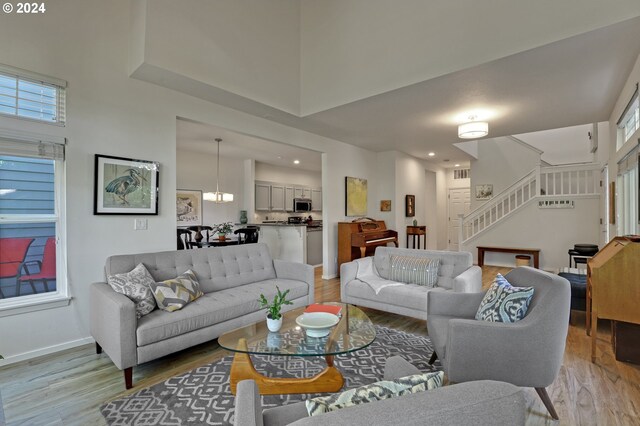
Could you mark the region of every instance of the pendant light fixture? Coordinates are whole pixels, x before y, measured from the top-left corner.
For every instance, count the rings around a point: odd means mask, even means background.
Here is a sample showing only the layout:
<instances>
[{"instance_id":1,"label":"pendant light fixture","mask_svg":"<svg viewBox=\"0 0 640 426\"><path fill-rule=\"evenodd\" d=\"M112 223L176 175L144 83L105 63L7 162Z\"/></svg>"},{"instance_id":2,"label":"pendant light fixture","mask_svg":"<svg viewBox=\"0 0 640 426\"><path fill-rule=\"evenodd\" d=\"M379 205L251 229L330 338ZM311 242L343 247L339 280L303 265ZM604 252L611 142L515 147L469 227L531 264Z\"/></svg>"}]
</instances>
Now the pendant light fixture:
<instances>
[{"instance_id":1,"label":"pendant light fixture","mask_svg":"<svg viewBox=\"0 0 640 426\"><path fill-rule=\"evenodd\" d=\"M217 167L216 188L216 192L208 192L203 194L203 199L207 201L212 201L216 203L223 203L232 202L234 198L233 194L231 193L220 192L219 187L220 160L220 142L223 140L220 138L216 138L215 140L217 143Z\"/></svg>"},{"instance_id":2,"label":"pendant light fixture","mask_svg":"<svg viewBox=\"0 0 640 426\"><path fill-rule=\"evenodd\" d=\"M464 139L473 139L482 137L487 136L488 132L488 123L484 121L475 121L476 116L469 116L469 122L459 125L458 130L458 137Z\"/></svg>"}]
</instances>

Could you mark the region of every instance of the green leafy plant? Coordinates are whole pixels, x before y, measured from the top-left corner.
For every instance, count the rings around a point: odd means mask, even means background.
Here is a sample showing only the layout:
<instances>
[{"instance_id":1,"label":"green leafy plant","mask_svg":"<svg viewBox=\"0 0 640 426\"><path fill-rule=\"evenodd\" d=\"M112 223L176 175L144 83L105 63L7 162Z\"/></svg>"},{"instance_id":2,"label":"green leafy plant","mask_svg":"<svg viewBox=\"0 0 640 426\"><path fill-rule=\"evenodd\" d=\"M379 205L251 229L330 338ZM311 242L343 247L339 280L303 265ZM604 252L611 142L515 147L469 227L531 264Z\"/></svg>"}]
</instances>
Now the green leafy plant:
<instances>
[{"instance_id":1,"label":"green leafy plant","mask_svg":"<svg viewBox=\"0 0 640 426\"><path fill-rule=\"evenodd\" d=\"M216 233L226 235L231 233L233 229L233 225L232 222L226 222L214 226L214 230Z\"/></svg>"},{"instance_id":2,"label":"green leafy plant","mask_svg":"<svg viewBox=\"0 0 640 426\"><path fill-rule=\"evenodd\" d=\"M274 298L271 304L262 293L258 300L261 304L261 308L266 308L268 313L268 317L272 319L277 320L281 318L281 309L282 305L292 305L293 303L285 299L290 290L288 290L281 292L278 286L276 286L277 292L276 296Z\"/></svg>"}]
</instances>

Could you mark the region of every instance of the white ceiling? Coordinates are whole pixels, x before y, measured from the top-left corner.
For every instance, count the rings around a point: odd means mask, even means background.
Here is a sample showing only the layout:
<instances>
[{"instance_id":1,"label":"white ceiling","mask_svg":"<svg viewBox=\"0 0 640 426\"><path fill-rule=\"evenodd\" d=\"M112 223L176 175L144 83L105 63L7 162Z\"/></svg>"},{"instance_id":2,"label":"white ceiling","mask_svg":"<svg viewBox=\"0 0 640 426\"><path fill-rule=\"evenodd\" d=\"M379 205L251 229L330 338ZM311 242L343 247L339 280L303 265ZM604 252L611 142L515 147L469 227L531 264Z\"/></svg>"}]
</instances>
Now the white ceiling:
<instances>
[{"instance_id":1,"label":"white ceiling","mask_svg":"<svg viewBox=\"0 0 640 426\"><path fill-rule=\"evenodd\" d=\"M197 152L215 156L217 152L217 143L213 140L218 137L223 140L220 145L220 156L229 158L246 159L253 159L260 162L282 167L299 168L304 170L321 171L321 153L249 136L227 130L219 127L184 119L177 118L177 150L183 150ZM299 165L293 164L294 160L300 160Z\"/></svg>"}]
</instances>

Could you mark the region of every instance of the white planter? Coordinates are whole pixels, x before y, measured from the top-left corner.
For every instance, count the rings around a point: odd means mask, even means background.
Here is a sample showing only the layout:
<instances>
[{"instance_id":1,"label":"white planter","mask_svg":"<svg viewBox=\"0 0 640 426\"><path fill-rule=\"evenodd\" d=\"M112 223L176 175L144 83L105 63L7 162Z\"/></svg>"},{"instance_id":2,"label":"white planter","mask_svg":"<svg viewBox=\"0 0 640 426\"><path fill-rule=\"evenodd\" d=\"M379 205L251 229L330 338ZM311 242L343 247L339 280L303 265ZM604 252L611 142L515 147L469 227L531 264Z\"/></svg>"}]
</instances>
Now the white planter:
<instances>
[{"instance_id":1,"label":"white planter","mask_svg":"<svg viewBox=\"0 0 640 426\"><path fill-rule=\"evenodd\" d=\"M275 332L279 331L282 325L282 316L277 320L272 319L267 316L266 320L269 331L274 332Z\"/></svg>"}]
</instances>

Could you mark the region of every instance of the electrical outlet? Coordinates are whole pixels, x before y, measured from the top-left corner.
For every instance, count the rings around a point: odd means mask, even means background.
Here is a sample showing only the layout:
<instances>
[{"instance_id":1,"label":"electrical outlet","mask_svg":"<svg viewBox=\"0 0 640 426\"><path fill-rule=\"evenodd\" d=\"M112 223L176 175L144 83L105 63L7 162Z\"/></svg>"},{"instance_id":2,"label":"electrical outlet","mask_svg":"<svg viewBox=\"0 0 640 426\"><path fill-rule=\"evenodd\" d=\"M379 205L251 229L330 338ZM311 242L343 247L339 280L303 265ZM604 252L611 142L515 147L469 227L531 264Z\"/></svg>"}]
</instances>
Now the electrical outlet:
<instances>
[{"instance_id":1,"label":"electrical outlet","mask_svg":"<svg viewBox=\"0 0 640 426\"><path fill-rule=\"evenodd\" d=\"M148 220L146 219L135 219L134 224L134 230L147 230L148 228Z\"/></svg>"}]
</instances>

